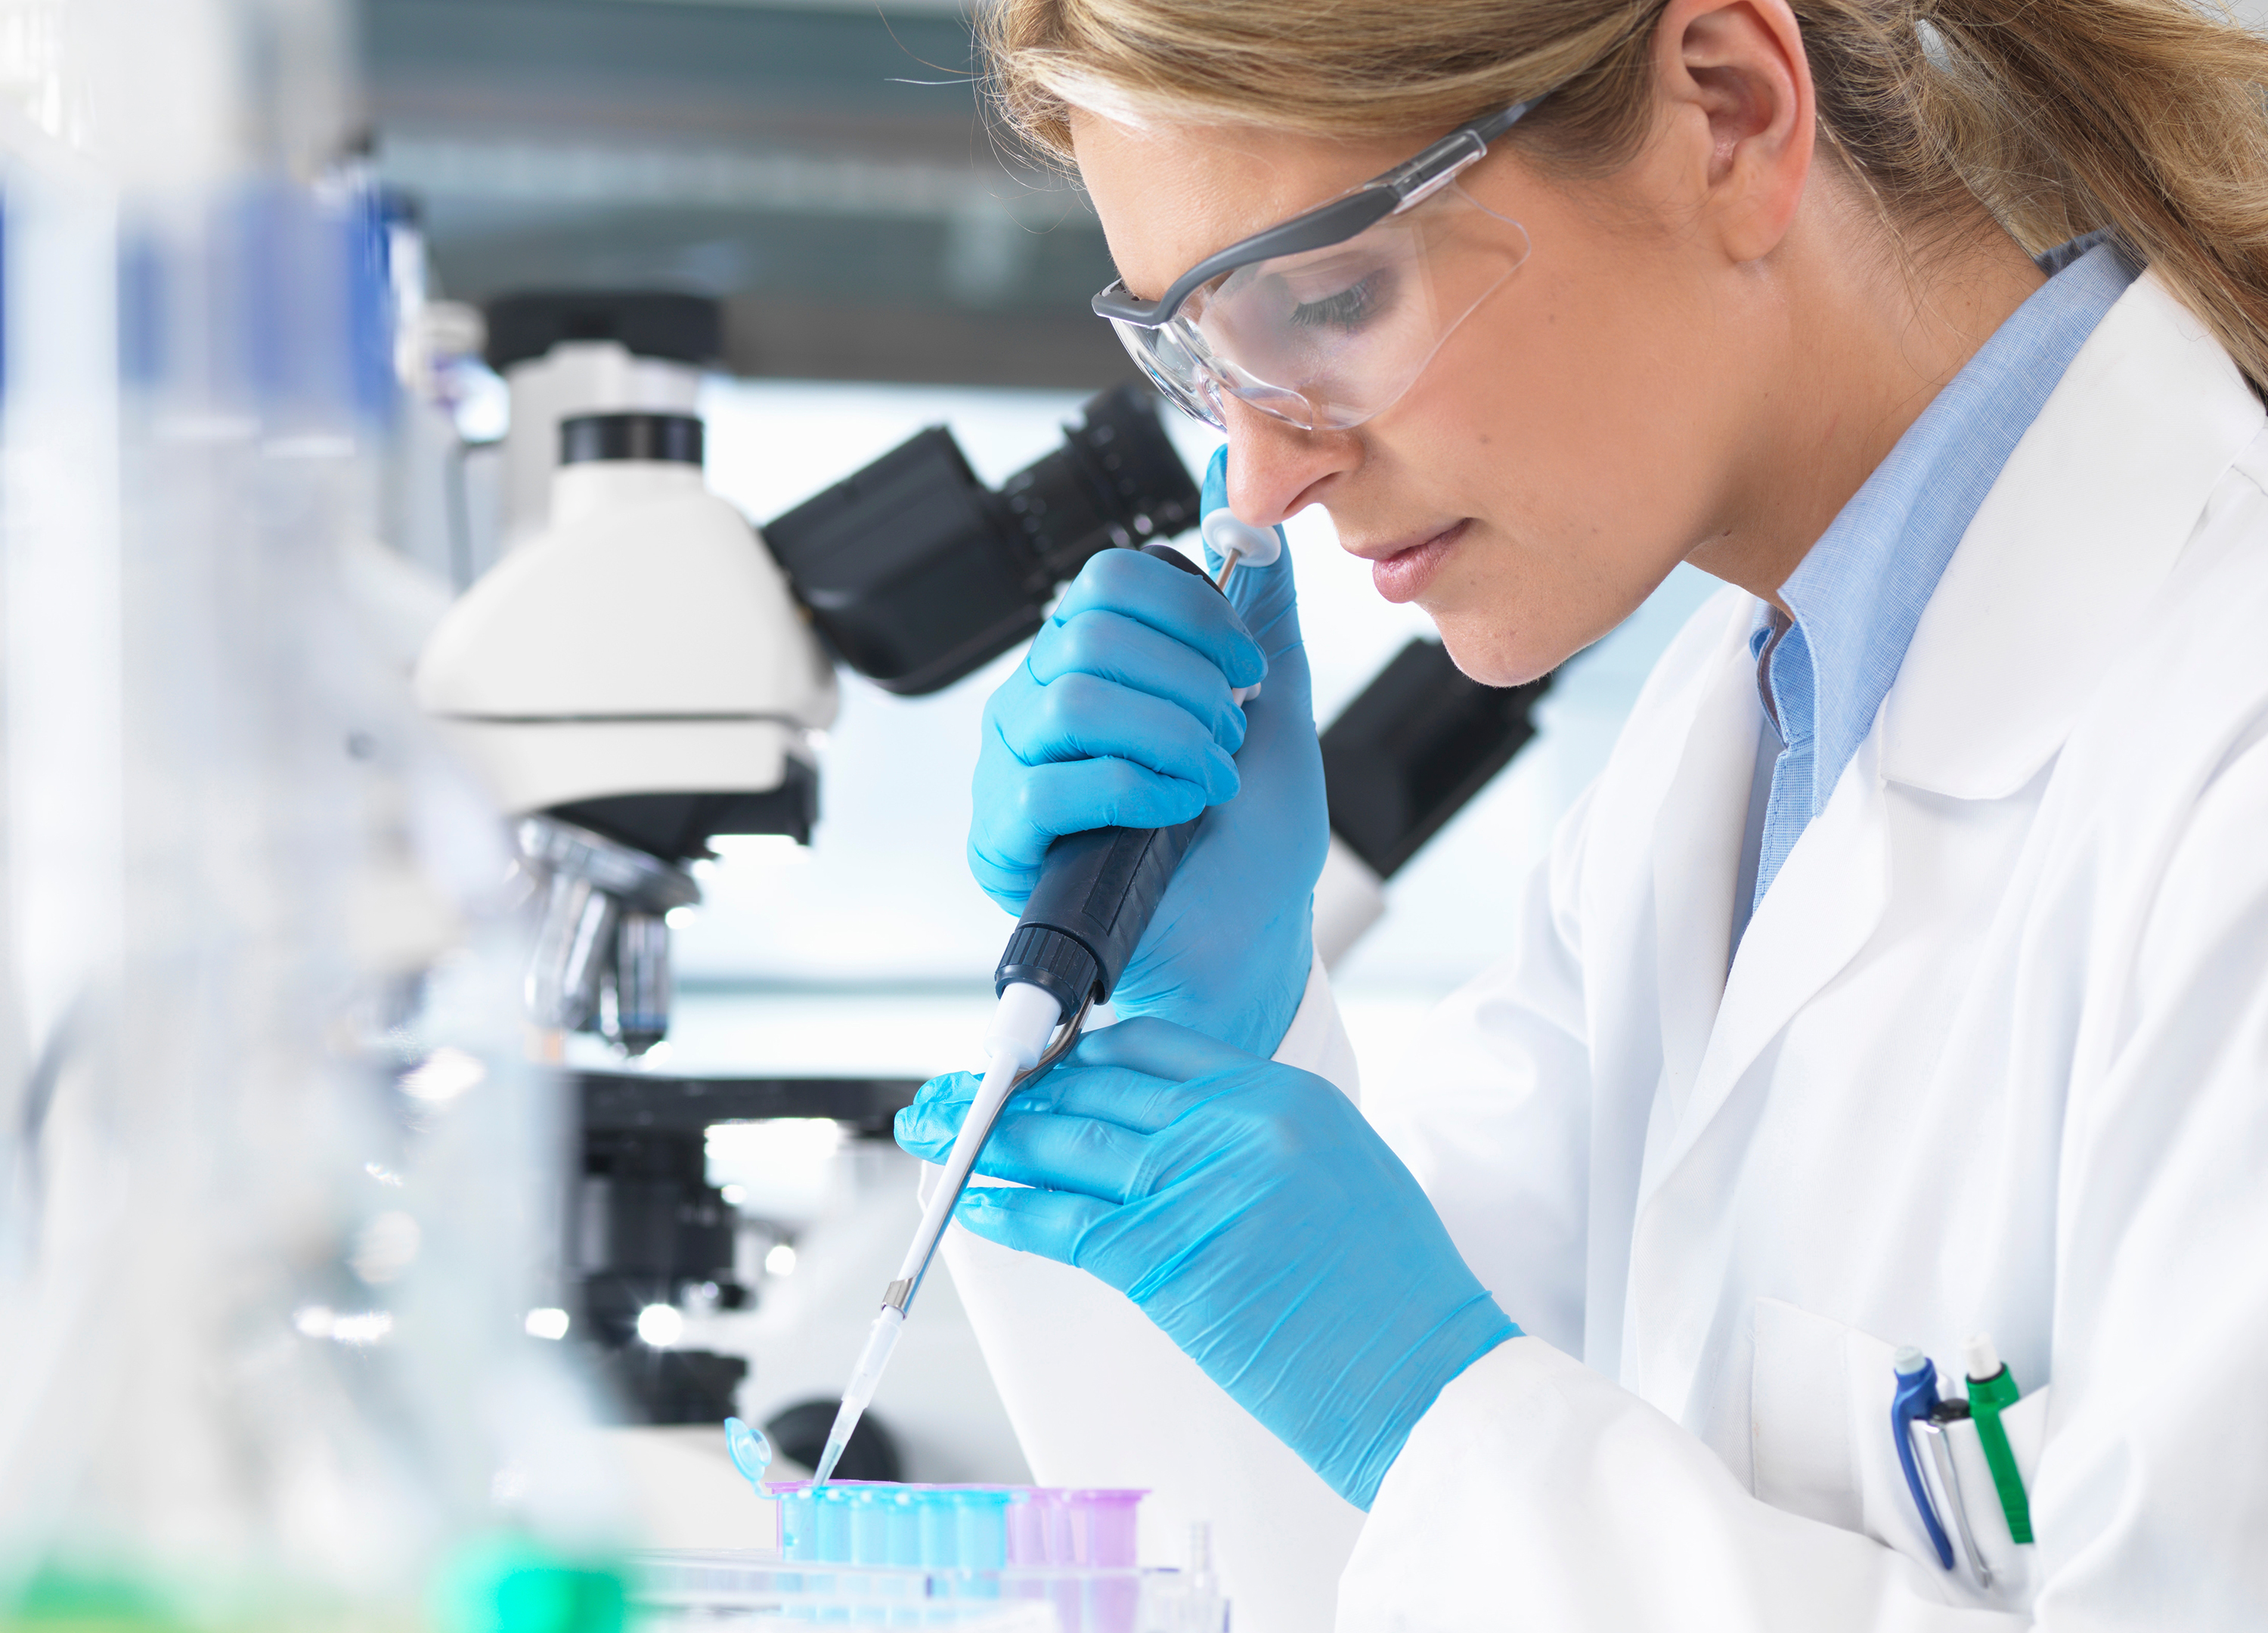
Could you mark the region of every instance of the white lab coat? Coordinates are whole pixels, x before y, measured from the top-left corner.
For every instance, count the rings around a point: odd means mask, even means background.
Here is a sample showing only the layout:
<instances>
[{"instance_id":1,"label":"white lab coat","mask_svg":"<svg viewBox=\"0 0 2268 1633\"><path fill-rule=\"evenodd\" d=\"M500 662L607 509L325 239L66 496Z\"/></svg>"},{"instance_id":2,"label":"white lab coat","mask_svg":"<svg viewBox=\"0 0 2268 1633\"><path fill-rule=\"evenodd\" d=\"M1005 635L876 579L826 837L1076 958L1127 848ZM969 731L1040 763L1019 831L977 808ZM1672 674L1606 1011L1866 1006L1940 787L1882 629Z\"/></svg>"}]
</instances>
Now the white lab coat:
<instances>
[{"instance_id":1,"label":"white lab coat","mask_svg":"<svg viewBox=\"0 0 2268 1633\"><path fill-rule=\"evenodd\" d=\"M1601 778L1566 824L1508 935L1510 956L1443 1007L1420 1057L1394 1063L1365 1107L1424 1184L1470 1264L1526 1332L1468 1369L1418 1424L1358 1536L1337 1596L1340 1629L2179 1629L2268 1628L2268 420L2223 351L2149 275L2108 313L2019 445L1953 556L1872 731L1767 894L1727 970L1734 879L1759 725L1748 598L1728 591L1698 614L1657 667ZM2003 1568L1992 1591L1938 1567L1898 1473L1889 1426L1893 1347L1915 1342L1955 1374L1963 1335L1989 1330L2030 1397L2014 1423L2039 1541L2014 1549L1989 1490L1968 1493L1982 1548ZM1070 1293L1062 1269L962 1239L954 1261L1036 1467L1100 1473L1130 1419L1066 1431L1062 1386L1009 1355L1043 1326L1042 1356L1132 1342L1131 1306ZM1237 1625L1320 1628L1292 1561L1263 1552ZM1315 990L1280 1056L1328 1066L1334 1042L1327 997ZM1288 1478L1258 1500L1321 1517L1308 1568L1324 1569L1344 1519ZM1202 1508L1217 1469L1157 1475L1174 1505ZM1192 1442L1226 1431L1174 1373Z\"/></svg>"}]
</instances>

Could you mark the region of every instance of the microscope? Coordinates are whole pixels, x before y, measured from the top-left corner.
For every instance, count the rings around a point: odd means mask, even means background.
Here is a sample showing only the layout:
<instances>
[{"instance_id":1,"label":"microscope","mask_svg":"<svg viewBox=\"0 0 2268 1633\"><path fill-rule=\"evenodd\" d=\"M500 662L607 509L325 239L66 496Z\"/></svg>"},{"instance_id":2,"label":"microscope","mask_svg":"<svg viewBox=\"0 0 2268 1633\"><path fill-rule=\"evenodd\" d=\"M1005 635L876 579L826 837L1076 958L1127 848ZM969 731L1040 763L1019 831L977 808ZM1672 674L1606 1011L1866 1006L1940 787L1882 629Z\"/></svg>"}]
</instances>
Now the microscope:
<instances>
[{"instance_id":1,"label":"microscope","mask_svg":"<svg viewBox=\"0 0 2268 1633\"><path fill-rule=\"evenodd\" d=\"M688 868L718 835L780 835L807 843L818 805L814 735L834 720L837 662L905 696L946 687L1036 632L1055 592L1099 550L1181 533L1196 524L1198 494L1159 422L1153 396L1126 385L1093 398L1058 447L992 490L977 480L949 431L934 426L757 531L703 483L703 425L693 411L701 360L718 349L714 304L674 295L519 297L491 311L490 357L512 390L505 555L455 603L428 641L416 672L417 698L513 819L519 863L543 898L525 992L531 1021L549 1032L596 1032L636 1057L666 1034L670 996L667 914L701 899Z\"/></svg>"},{"instance_id":2,"label":"microscope","mask_svg":"<svg viewBox=\"0 0 2268 1633\"><path fill-rule=\"evenodd\" d=\"M993 489L978 481L949 431L932 427L758 530L703 483L700 367L721 349L715 304L681 295L566 295L513 297L490 308L488 356L512 391L512 430L504 451L505 553L453 606L428 639L415 675L418 701L507 813L535 923L523 991L527 1017L543 1036L595 1033L636 1059L666 1035L671 999L669 914L701 901L690 868L720 835L773 835L807 844L818 810L817 734L835 719L838 663L902 696L939 691L1036 632L1058 587L1100 550L1182 533L1197 522L1198 493L1159 422L1154 397L1129 385L1093 398L1057 448ZM580 1138L563 1235L569 1321L630 1416L654 1423L712 1422L731 1412L745 1362L653 1340L654 1324L689 1298L735 1308L747 1295L734 1276L735 1215L705 1175L704 1130L714 1123L780 1116L828 1116L879 1136L913 1084L687 1078L641 1071L565 1073Z\"/></svg>"},{"instance_id":3,"label":"microscope","mask_svg":"<svg viewBox=\"0 0 2268 1633\"><path fill-rule=\"evenodd\" d=\"M1160 423L1155 395L1129 383L1091 398L1057 448L991 489L977 479L948 430L928 429L758 530L704 485L697 395L702 366L722 350L715 303L669 294L556 294L512 297L490 307L488 356L512 394L504 467L504 555L456 601L428 640L416 674L418 700L508 813L536 924L524 988L528 1019L544 1033L596 1033L635 1059L666 1034L671 997L668 915L701 900L689 868L719 835L777 835L807 844L818 808L817 734L835 719L838 664L907 697L941 690L1035 634L1059 588L1099 551L1172 537L1198 524L1199 494ZM916 1085L856 1080L692 1079L643 1071L566 1073L581 1139L565 1233L574 1323L634 1416L655 1423L712 1422L731 1412L744 1362L642 1340L644 1320L689 1296L735 1307L733 1211L704 1177L703 1130L718 1123L775 1116L827 1116L880 1136ZM1438 643L1413 642L1322 737L1334 837L1316 901L1317 945L1329 962L1383 911L1382 884L1506 762L1532 733L1528 712L1546 683L1498 691L1460 676ZM891 1466L878 1425L873 1468Z\"/></svg>"}]
</instances>

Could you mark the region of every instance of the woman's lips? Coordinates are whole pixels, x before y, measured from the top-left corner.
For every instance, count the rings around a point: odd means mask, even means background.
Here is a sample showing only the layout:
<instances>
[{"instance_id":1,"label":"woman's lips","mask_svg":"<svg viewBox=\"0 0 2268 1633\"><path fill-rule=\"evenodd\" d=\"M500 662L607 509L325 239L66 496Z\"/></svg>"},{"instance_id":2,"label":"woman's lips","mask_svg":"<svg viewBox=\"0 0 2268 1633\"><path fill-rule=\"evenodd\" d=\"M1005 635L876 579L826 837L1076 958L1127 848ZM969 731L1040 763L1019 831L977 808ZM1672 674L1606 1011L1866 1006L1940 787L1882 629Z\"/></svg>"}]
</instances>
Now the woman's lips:
<instances>
[{"instance_id":1,"label":"woman's lips","mask_svg":"<svg viewBox=\"0 0 2268 1633\"><path fill-rule=\"evenodd\" d=\"M1406 603L1419 597L1470 526L1469 518L1418 543L1372 561L1373 585L1383 599L1392 603Z\"/></svg>"}]
</instances>

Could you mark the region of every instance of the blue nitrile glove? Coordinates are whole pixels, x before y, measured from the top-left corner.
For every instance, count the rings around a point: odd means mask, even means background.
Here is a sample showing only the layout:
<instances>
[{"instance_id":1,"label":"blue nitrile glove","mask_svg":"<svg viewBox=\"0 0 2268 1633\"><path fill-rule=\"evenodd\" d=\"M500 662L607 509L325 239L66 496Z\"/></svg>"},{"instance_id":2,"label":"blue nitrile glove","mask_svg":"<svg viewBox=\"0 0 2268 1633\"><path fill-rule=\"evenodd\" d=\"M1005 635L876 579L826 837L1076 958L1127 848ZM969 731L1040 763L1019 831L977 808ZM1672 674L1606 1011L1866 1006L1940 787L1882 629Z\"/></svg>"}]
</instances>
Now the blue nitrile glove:
<instances>
[{"instance_id":1,"label":"blue nitrile glove","mask_svg":"<svg viewBox=\"0 0 2268 1633\"><path fill-rule=\"evenodd\" d=\"M1059 835L1108 826L1145 828L1178 824L1211 809L1111 998L1117 1015L1159 1014L1265 1056L1276 1049L1300 1004L1312 960L1311 897L1329 844L1324 783L1288 549L1267 568L1240 567L1226 601L1193 576L1132 550L1106 550L1090 561L1064 594L1019 667L988 702L967 855L978 884L1004 908L1020 913L1050 843ZM1226 447L1208 467L1201 502L1207 511L1226 504ZM1264 679L1260 695L1240 710L1230 693Z\"/></svg>"},{"instance_id":2,"label":"blue nitrile glove","mask_svg":"<svg viewBox=\"0 0 2268 1633\"><path fill-rule=\"evenodd\" d=\"M1351 1503L1366 1510L1411 1431L1447 1383L1518 1330L1465 1264L1420 1186L1351 1102L1328 1081L1160 1020L1138 1019L1087 1033L1060 1066L1007 1102L978 1159L977 1173L1039 1188L971 1188L954 1217L980 1236L1084 1269L1125 1294L1218 1384ZM936 1078L896 1120L899 1143L932 1162L946 1156L976 1085L973 1074Z\"/></svg>"}]
</instances>

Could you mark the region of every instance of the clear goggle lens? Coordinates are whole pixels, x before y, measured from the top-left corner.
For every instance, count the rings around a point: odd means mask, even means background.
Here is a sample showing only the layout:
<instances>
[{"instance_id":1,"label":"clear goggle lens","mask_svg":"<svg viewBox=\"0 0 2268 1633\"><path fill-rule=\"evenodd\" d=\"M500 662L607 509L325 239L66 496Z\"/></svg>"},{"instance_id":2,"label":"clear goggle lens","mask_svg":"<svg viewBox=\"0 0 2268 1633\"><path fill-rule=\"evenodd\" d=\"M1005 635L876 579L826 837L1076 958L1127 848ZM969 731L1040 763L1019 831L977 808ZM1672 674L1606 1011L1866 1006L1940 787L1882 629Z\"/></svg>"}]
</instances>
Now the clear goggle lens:
<instances>
[{"instance_id":1,"label":"clear goggle lens","mask_svg":"<svg viewBox=\"0 0 2268 1633\"><path fill-rule=\"evenodd\" d=\"M1217 427L1223 425L1222 393L1307 430L1348 430L1382 411L1405 394L1451 332L1526 260L1530 244L1520 224L1490 212L1453 183L1416 206L1336 245L1247 265L1193 293L1167 323L1152 328L1113 320L1123 343L1150 379L1178 406Z\"/></svg>"}]
</instances>

